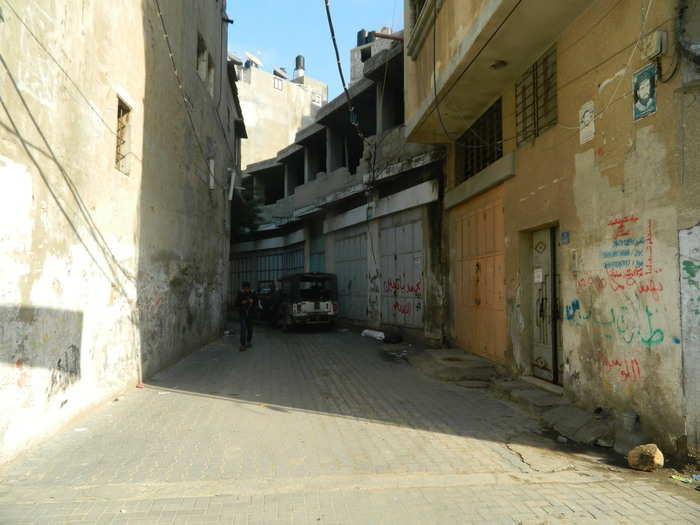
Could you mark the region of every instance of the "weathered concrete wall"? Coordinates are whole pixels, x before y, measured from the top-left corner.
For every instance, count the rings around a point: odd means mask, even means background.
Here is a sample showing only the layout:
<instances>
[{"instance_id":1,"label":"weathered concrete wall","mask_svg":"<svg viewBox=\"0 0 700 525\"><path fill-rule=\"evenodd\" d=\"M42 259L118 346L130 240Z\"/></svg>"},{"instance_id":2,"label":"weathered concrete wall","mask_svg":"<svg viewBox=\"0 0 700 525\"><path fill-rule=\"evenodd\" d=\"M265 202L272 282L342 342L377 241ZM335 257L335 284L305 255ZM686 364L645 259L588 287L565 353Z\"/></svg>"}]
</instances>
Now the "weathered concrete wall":
<instances>
[{"instance_id":1,"label":"weathered concrete wall","mask_svg":"<svg viewBox=\"0 0 700 525\"><path fill-rule=\"evenodd\" d=\"M682 189L678 182L675 155L677 148L674 97L678 76L667 84L657 82L657 113L634 123L632 116L632 74L646 64L633 49L640 32L641 16L637 2L622 2L597 24L605 3L597 2L563 32L558 42L558 125L532 142L517 149L516 177L505 183L507 291L511 353L515 367L528 374L532 368L532 335L529 330L532 318L530 244L532 230L555 225L569 237L557 245L563 360L563 387L584 406L610 406L619 412L632 410L640 414L643 427L669 451L676 451L676 440L684 434L680 321L678 307L678 200ZM670 2L654 5L644 26L673 32L674 9ZM590 100L596 105L595 137L582 145L578 127L580 108ZM661 60L665 77L673 64L672 50ZM515 135L511 121L504 136Z\"/></svg>"},{"instance_id":2,"label":"weathered concrete wall","mask_svg":"<svg viewBox=\"0 0 700 525\"><path fill-rule=\"evenodd\" d=\"M515 176L503 182L504 190L508 342L505 355L515 373L532 374L534 303L533 299L532 232L553 226L559 233L556 246L563 355L563 385L566 392L585 407L608 406L619 412L634 411L640 414L643 428L669 452L683 452L686 408L697 402L683 394L683 352L691 352L681 333L679 253L679 230L695 227L700 216L697 180L699 138L697 119L688 119L697 94L690 88L680 92L682 75L671 76L676 58L674 40L675 2L654 3L645 22L639 3L629 0L612 6L598 0L564 28L557 40L557 124L527 144L516 145L514 84L502 84L504 153L516 153ZM651 62L640 59L637 40L652 29L667 31L670 46L660 60L656 113L635 122L633 118L632 74ZM426 40L418 60L407 66L407 117L433 95L412 82L421 76L422 55L432 55L430 38ZM447 189L455 188L465 152L457 145L449 148L445 178ZM595 133L590 141L580 140L579 111L589 101L595 107ZM457 52L438 36L438 69ZM517 64L522 72L531 63ZM454 290L448 292L453 306Z\"/></svg>"},{"instance_id":3,"label":"weathered concrete wall","mask_svg":"<svg viewBox=\"0 0 700 525\"><path fill-rule=\"evenodd\" d=\"M326 85L306 76L303 83L285 80L281 80L281 90L274 88L274 78L272 74L256 68L238 68L240 80L238 86L241 105L249 137L242 145L241 155L242 169L251 164L275 157L278 152L294 142L296 133L302 128L313 122L316 112L328 99L328 90ZM318 97L318 104L313 101L314 96Z\"/></svg>"},{"instance_id":4,"label":"weathered concrete wall","mask_svg":"<svg viewBox=\"0 0 700 525\"><path fill-rule=\"evenodd\" d=\"M116 5L94 1L82 2L82 9L73 9L72 1L33 1L14 3L17 12L3 6L0 35L0 173L4 188L0 194L0 265L4 272L0 286L0 463L51 433L87 408L99 403L219 333L225 280L227 203L223 186L210 191L206 164L197 161L197 146L183 112L183 96L175 81L159 21L149 1ZM214 100L189 64L195 64L197 29L205 36L213 56L218 56L220 8L193 8L185 2L168 2L164 17L187 93L197 109L194 116L201 137L211 134L216 178L223 183L230 158L214 109ZM128 175L115 168L117 96L130 106ZM229 93L222 96L222 111L231 102Z\"/></svg>"}]
</instances>

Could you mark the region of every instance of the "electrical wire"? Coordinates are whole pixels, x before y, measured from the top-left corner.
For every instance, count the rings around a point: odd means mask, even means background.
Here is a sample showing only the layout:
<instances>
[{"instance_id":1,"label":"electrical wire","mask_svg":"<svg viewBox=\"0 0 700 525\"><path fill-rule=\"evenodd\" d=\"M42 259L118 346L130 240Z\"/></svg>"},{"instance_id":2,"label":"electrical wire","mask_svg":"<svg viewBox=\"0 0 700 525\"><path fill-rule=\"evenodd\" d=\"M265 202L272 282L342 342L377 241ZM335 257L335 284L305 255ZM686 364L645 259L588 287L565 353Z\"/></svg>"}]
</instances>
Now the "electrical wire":
<instances>
[{"instance_id":1,"label":"electrical wire","mask_svg":"<svg viewBox=\"0 0 700 525\"><path fill-rule=\"evenodd\" d=\"M36 43L74 87L86 105L98 118L98 119L111 134L116 137L118 136L117 132L107 123L105 119L85 94L79 85L53 55L47 47L37 36L19 14L13 5L9 0L4 0L5 3L13 13L19 22L25 29ZM129 154L141 162L143 161L131 151Z\"/></svg>"},{"instance_id":2,"label":"electrical wire","mask_svg":"<svg viewBox=\"0 0 700 525\"><path fill-rule=\"evenodd\" d=\"M433 4L433 80L434 104L437 111L440 123L446 138L451 142L457 142L451 138L445 126L440 109L440 101L438 97L437 88L436 55L436 33L437 11L437 5ZM459 81L481 55L481 54L510 18L523 0L519 0L511 9L506 16L496 28L472 59L465 67L456 78L455 83ZM486 142L481 139L486 145Z\"/></svg>"},{"instance_id":3,"label":"electrical wire","mask_svg":"<svg viewBox=\"0 0 700 525\"><path fill-rule=\"evenodd\" d=\"M637 40L633 43L632 48L625 65L623 69L624 73L628 71L635 53L638 49L644 34L644 31L648 17L654 4L655 0L650 0L646 10L643 16L640 28L640 34ZM595 114L593 120L600 120L603 116L611 106L622 83L622 81L625 75L623 73L620 77L611 96L603 110ZM558 123L557 126L569 130L580 130L581 126L568 126Z\"/></svg>"},{"instance_id":4,"label":"electrical wire","mask_svg":"<svg viewBox=\"0 0 700 525\"><path fill-rule=\"evenodd\" d=\"M184 88L184 84L181 78L175 62L175 59L169 36L159 2L159 0L153 0L160 22L161 27L168 50L172 70L177 83L178 87L182 94L184 108L204 164L206 168L205 172L214 179L214 184L225 190L225 185L220 183L215 174L211 173L208 160L200 139L197 133L197 129L189 107L191 103ZM198 179L209 186L209 181L199 176L196 169L194 172Z\"/></svg>"}]
</instances>

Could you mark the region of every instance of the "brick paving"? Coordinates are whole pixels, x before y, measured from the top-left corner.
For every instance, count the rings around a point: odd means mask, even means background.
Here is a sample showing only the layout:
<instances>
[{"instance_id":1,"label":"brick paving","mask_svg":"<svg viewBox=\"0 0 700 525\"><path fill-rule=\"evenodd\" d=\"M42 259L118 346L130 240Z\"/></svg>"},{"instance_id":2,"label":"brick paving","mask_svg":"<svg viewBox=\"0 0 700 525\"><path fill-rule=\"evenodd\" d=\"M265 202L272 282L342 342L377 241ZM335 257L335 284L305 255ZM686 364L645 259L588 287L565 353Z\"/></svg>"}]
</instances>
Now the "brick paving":
<instances>
[{"instance_id":1,"label":"brick paving","mask_svg":"<svg viewBox=\"0 0 700 525\"><path fill-rule=\"evenodd\" d=\"M538 434L539 427L530 417L481 390L468 390L430 380L405 363L388 362L380 358L377 343L348 332L305 332L286 334L270 330L258 330L253 350L239 354L234 336L213 343L156 376L143 390L134 389L3 468L0 480L0 524L317 524L583 524L700 523L700 493L679 488L649 475L613 469L594 457L564 453Z\"/></svg>"}]
</instances>

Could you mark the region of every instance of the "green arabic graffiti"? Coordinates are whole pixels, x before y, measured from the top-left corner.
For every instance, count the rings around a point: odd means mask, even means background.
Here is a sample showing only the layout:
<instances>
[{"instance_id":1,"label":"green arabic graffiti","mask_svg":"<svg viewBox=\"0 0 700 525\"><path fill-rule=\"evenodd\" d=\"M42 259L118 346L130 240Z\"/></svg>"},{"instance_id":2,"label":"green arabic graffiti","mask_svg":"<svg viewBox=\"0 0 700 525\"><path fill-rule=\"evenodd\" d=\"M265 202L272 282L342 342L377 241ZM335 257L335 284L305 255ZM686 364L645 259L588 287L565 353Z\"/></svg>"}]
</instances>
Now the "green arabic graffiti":
<instances>
[{"instance_id":1,"label":"green arabic graffiti","mask_svg":"<svg viewBox=\"0 0 700 525\"><path fill-rule=\"evenodd\" d=\"M577 326L583 326L587 321L596 326L608 328L614 332L620 340L627 344L632 344L637 341L648 348L664 342L665 335L662 329L653 327L653 314L646 305L640 308L623 305L609 309L609 316L597 315L592 307L592 297L584 307L583 301L575 299L566 308L566 320ZM610 334L603 334L607 339L611 339Z\"/></svg>"},{"instance_id":2,"label":"green arabic graffiti","mask_svg":"<svg viewBox=\"0 0 700 525\"><path fill-rule=\"evenodd\" d=\"M700 272L700 263L695 263L690 260L684 260L682 264L684 270L688 276L694 278L698 276L698 272Z\"/></svg>"}]
</instances>

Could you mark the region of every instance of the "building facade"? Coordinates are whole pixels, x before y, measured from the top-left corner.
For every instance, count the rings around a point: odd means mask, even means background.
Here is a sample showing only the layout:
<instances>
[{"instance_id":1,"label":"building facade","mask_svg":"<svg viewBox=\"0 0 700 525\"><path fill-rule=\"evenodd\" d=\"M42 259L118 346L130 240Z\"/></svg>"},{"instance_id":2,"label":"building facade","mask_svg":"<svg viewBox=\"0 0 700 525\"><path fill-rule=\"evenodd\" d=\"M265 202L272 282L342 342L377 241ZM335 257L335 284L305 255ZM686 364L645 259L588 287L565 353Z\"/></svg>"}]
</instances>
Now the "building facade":
<instances>
[{"instance_id":1,"label":"building facade","mask_svg":"<svg viewBox=\"0 0 700 525\"><path fill-rule=\"evenodd\" d=\"M449 336L457 345L508 367L512 372L556 384L584 408L609 407L617 414L638 413L641 429L671 454L697 453L700 442L698 422L700 342L697 331L698 224L700 215L696 119L688 118L697 93L698 12L693 2L628 0L547 2L541 5L508 0L475 2L406 0L405 9L406 138L411 142L446 145L448 152L445 175L445 263L449 268Z\"/></svg>"},{"instance_id":2,"label":"building facade","mask_svg":"<svg viewBox=\"0 0 700 525\"><path fill-rule=\"evenodd\" d=\"M247 170L254 178L263 203L264 224L233 247L232 282L274 280L287 274L303 271L331 272L338 275L340 316L346 320L373 327L391 326L434 341L441 341L444 316L443 305L443 276L440 265L440 227L442 213L439 202L443 149L438 147L406 143L404 139L403 102L403 53L399 41L363 61L362 76L349 87L357 127L352 123L345 93L318 110L315 122L299 131L294 141L271 158L248 166Z\"/></svg>"},{"instance_id":3,"label":"building facade","mask_svg":"<svg viewBox=\"0 0 700 525\"><path fill-rule=\"evenodd\" d=\"M79 414L135 384L220 334L228 285L229 195L231 176L238 168L240 139L246 135L235 94L235 71L226 65L225 1L207 2L198 7L184 1L107 3L89 0L76 9L69 0L20 2L3 5L0 21L0 59L4 81L0 85L0 171L4 188L0 195L0 265L3 269L0 295L0 462L56 431Z\"/></svg>"},{"instance_id":4,"label":"building facade","mask_svg":"<svg viewBox=\"0 0 700 525\"><path fill-rule=\"evenodd\" d=\"M242 110L250 136L242 145L242 168L245 172L248 165L274 157L279 150L294 142L296 134L299 130L313 122L317 111L328 102L328 90L327 85L314 79L306 74L305 61L304 56L297 56L294 71L290 76L284 68L277 68L271 73L263 70L251 59L244 61L234 59L239 80L238 88ZM246 178L247 184L252 185L254 180Z\"/></svg>"}]
</instances>

